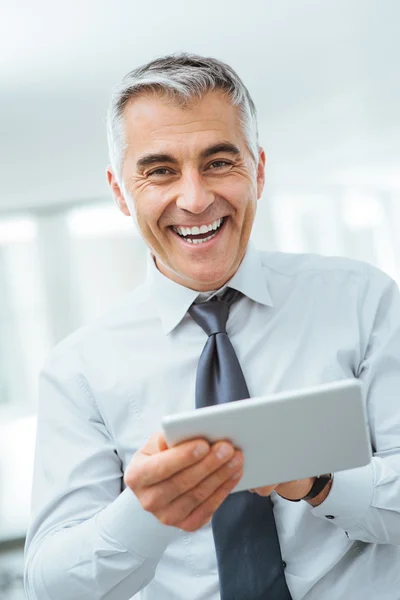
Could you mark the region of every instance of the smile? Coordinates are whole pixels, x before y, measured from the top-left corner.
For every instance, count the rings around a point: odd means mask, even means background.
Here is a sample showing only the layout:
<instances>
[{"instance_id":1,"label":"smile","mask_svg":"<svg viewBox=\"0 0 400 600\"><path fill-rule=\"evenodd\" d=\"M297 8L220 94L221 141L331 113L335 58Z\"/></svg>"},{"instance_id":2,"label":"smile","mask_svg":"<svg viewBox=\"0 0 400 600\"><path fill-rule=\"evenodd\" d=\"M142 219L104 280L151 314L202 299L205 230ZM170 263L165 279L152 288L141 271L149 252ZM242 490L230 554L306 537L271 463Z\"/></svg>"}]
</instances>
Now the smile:
<instances>
[{"instance_id":1,"label":"smile","mask_svg":"<svg viewBox=\"0 0 400 600\"><path fill-rule=\"evenodd\" d=\"M200 244L208 241L215 237L219 232L226 219L225 217L218 219L211 223L193 227L173 226L172 230L187 242L193 244Z\"/></svg>"}]
</instances>

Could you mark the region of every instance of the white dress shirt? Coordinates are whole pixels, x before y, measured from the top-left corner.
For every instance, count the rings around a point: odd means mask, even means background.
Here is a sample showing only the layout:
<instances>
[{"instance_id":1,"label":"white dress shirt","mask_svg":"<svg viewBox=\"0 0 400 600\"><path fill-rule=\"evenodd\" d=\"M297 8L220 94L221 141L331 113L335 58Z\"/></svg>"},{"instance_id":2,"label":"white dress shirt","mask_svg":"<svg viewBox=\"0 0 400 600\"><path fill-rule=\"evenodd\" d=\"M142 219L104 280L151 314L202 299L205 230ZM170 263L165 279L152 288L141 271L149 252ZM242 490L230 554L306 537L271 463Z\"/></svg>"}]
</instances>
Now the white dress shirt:
<instances>
[{"instance_id":1,"label":"white dress shirt","mask_svg":"<svg viewBox=\"0 0 400 600\"><path fill-rule=\"evenodd\" d=\"M216 558L210 524L191 534L162 524L143 509L131 490L123 486L123 474L134 453L160 425L165 414L194 409L196 367L207 336L186 312L198 294L163 277L150 260L147 280L110 313L67 338L53 350L41 376L35 472L33 491L33 518L26 542L26 591L29 600L125 600L134 596L143 600L218 600L219 592ZM364 383L374 457L367 467L336 473L328 499L314 509L307 502L291 503L271 493L288 586L294 600L400 600L400 296L396 285L389 277L373 267L347 259L277 253L260 253L250 245L243 261L229 285L245 294L233 307L226 327L241 364L251 396L310 386L351 377L360 378Z\"/></svg>"}]
</instances>

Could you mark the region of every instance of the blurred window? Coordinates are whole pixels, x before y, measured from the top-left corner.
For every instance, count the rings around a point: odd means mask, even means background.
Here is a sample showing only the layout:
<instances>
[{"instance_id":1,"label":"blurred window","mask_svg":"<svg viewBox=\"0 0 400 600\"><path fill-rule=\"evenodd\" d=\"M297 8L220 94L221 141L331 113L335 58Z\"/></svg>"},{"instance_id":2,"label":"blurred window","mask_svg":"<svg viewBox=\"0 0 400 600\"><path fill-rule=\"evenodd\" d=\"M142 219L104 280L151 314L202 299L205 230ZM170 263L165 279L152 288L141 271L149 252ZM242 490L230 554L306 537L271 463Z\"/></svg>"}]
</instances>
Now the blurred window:
<instances>
[{"instance_id":1,"label":"blurred window","mask_svg":"<svg viewBox=\"0 0 400 600\"><path fill-rule=\"evenodd\" d=\"M44 291L41 282L41 267L39 258L37 228L34 220L29 216L17 218L0 220L0 320L1 324L0 347L0 405L7 405L19 412L32 408L36 393L37 373L44 358L50 347L50 340L46 317L46 304Z\"/></svg>"},{"instance_id":2,"label":"blurred window","mask_svg":"<svg viewBox=\"0 0 400 600\"><path fill-rule=\"evenodd\" d=\"M111 203L76 209L68 214L68 230L70 238L71 258L74 292L78 298L80 321L86 322L104 313L126 293L131 290L144 280L146 265L146 247L137 232L132 220L119 212L115 205Z\"/></svg>"}]
</instances>

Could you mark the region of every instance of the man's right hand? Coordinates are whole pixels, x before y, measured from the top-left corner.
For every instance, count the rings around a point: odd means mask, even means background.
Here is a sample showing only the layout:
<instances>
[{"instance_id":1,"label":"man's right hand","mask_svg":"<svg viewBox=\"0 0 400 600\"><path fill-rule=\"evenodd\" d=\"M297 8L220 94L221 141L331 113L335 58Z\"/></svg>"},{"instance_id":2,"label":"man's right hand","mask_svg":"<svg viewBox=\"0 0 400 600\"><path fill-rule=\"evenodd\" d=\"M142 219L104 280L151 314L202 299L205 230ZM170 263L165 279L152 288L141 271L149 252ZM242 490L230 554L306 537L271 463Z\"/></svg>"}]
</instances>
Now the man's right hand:
<instances>
[{"instance_id":1,"label":"man's right hand","mask_svg":"<svg viewBox=\"0 0 400 600\"><path fill-rule=\"evenodd\" d=\"M161 432L151 436L143 448L135 453L124 474L125 484L132 489L144 509L152 514L162 523L190 532L195 531L210 521L213 514L238 482L243 473L243 454L226 441L220 441L211 445L203 439L194 439L169 449Z\"/></svg>"}]
</instances>

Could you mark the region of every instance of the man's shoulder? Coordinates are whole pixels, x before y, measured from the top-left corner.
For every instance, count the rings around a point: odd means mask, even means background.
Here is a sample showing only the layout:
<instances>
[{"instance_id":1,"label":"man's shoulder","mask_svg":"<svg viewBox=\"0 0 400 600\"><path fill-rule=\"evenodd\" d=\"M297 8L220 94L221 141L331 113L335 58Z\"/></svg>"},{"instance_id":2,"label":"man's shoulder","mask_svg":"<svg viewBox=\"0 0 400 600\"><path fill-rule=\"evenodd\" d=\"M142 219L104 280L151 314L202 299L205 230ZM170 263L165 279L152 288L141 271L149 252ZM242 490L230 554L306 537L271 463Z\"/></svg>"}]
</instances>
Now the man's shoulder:
<instances>
[{"instance_id":1,"label":"man's shoulder","mask_svg":"<svg viewBox=\"0 0 400 600\"><path fill-rule=\"evenodd\" d=\"M389 279L388 275L376 267L367 262L350 258L338 256L329 256L311 253L264 252L260 252L261 260L263 267L267 270L283 277L292 277L305 276L314 274L337 274L345 277L354 275L365 280L371 277L381 277Z\"/></svg>"},{"instance_id":2,"label":"man's shoulder","mask_svg":"<svg viewBox=\"0 0 400 600\"><path fill-rule=\"evenodd\" d=\"M260 252L261 258L266 280L271 292L278 290L285 294L295 290L304 295L310 294L321 299L325 299L336 302L345 298L350 302L368 302L374 306L386 295L398 294L398 285L387 273L367 262L340 256L327 256L316 254L300 254L280 252Z\"/></svg>"},{"instance_id":3,"label":"man's shoulder","mask_svg":"<svg viewBox=\"0 0 400 600\"><path fill-rule=\"evenodd\" d=\"M53 347L45 364L65 363L69 361L76 364L87 356L99 353L111 346L114 341L129 331L135 338L135 332L145 324L147 319L152 318L151 297L145 285L140 285L122 298L111 308L106 312L78 329L59 342Z\"/></svg>"}]
</instances>

